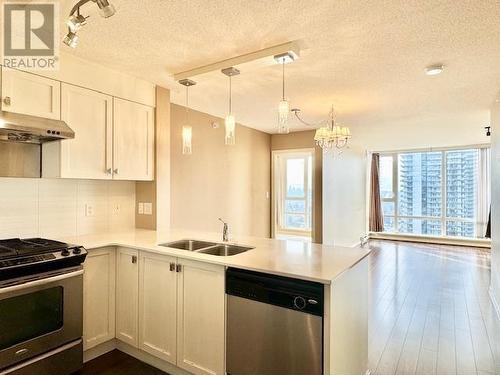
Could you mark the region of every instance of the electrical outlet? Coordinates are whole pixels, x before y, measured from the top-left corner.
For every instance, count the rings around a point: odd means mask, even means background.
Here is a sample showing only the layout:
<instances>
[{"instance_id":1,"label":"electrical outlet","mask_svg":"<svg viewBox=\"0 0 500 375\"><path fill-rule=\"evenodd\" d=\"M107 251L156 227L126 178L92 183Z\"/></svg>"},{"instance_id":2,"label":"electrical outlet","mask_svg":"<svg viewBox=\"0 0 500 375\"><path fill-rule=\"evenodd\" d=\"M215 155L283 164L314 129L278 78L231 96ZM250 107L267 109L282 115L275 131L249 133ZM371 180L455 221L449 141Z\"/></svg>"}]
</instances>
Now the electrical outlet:
<instances>
[{"instance_id":1,"label":"electrical outlet","mask_svg":"<svg viewBox=\"0 0 500 375\"><path fill-rule=\"evenodd\" d=\"M152 203L144 203L144 214L148 215L152 215Z\"/></svg>"},{"instance_id":2,"label":"electrical outlet","mask_svg":"<svg viewBox=\"0 0 500 375\"><path fill-rule=\"evenodd\" d=\"M93 205L89 204L85 204L85 215L86 217L90 217L94 216L94 209Z\"/></svg>"},{"instance_id":3,"label":"electrical outlet","mask_svg":"<svg viewBox=\"0 0 500 375\"><path fill-rule=\"evenodd\" d=\"M144 214L144 203L140 202L139 204L138 202L138 214Z\"/></svg>"}]
</instances>

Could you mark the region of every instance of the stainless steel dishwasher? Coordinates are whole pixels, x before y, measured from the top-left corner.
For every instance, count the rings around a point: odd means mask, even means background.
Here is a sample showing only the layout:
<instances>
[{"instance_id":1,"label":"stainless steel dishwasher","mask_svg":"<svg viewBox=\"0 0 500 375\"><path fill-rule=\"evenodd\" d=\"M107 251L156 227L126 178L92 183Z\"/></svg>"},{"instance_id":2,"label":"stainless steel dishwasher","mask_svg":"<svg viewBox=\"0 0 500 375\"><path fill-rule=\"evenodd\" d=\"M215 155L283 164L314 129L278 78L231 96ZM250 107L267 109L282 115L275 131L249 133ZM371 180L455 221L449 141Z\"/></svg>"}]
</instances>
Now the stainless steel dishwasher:
<instances>
[{"instance_id":1,"label":"stainless steel dishwasher","mask_svg":"<svg viewBox=\"0 0 500 375\"><path fill-rule=\"evenodd\" d=\"M323 370L323 285L316 283L243 270L229 268L226 273L227 313L226 368L227 375L321 375Z\"/></svg>"}]
</instances>

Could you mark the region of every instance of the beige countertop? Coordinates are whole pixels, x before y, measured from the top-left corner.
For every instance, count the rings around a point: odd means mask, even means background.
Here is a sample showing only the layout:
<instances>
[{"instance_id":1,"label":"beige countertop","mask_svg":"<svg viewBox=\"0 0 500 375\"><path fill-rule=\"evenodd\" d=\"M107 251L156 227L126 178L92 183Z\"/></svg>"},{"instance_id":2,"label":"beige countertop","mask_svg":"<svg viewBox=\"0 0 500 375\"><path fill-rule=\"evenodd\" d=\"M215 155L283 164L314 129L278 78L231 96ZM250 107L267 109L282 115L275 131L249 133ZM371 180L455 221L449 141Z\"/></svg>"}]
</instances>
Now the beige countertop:
<instances>
[{"instance_id":1,"label":"beige countertop","mask_svg":"<svg viewBox=\"0 0 500 375\"><path fill-rule=\"evenodd\" d=\"M313 244L299 240L290 239L284 240L240 236L236 236L230 240L230 243L254 247L255 248L243 253L227 257L210 255L160 246L158 244L184 239L194 239L221 242L221 233L178 230L173 230L163 233L147 230L133 229L128 231L102 234L60 238L63 241L83 246L89 250L109 246L120 246L194 260L285 276L329 284L345 271L352 267L369 254L370 250L366 248L354 248Z\"/></svg>"}]
</instances>

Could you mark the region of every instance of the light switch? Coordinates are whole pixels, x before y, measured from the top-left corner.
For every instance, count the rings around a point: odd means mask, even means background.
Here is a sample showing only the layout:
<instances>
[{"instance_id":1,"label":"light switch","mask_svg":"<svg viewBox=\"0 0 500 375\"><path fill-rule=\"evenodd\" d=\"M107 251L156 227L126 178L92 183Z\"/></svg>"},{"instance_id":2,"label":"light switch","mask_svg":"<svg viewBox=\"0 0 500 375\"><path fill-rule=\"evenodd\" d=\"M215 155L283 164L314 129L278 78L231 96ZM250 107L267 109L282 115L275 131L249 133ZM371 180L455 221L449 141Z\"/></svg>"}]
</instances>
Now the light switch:
<instances>
[{"instance_id":1,"label":"light switch","mask_svg":"<svg viewBox=\"0 0 500 375\"><path fill-rule=\"evenodd\" d=\"M152 215L152 203L147 202L149 203L144 203L144 214L147 215Z\"/></svg>"},{"instance_id":2,"label":"light switch","mask_svg":"<svg viewBox=\"0 0 500 375\"><path fill-rule=\"evenodd\" d=\"M138 214L144 214L144 203L140 202L139 204L138 202Z\"/></svg>"}]
</instances>

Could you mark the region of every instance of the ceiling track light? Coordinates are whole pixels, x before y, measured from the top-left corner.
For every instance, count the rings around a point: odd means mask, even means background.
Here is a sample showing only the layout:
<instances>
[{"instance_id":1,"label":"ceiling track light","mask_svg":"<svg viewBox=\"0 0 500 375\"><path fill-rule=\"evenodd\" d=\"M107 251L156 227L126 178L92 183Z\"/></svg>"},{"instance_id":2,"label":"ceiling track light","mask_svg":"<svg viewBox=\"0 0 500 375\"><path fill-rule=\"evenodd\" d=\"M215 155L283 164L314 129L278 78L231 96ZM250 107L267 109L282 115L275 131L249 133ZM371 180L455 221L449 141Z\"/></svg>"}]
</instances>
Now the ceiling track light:
<instances>
[{"instance_id":1,"label":"ceiling track light","mask_svg":"<svg viewBox=\"0 0 500 375\"><path fill-rule=\"evenodd\" d=\"M189 98L188 94L189 87L196 85L196 82L188 79L182 79L178 83L186 87L186 116L185 123L182 128L182 154L187 155L192 154L192 127L189 122Z\"/></svg>"},{"instance_id":2,"label":"ceiling track light","mask_svg":"<svg viewBox=\"0 0 500 375\"><path fill-rule=\"evenodd\" d=\"M285 134L289 133L288 116L290 112L290 105L288 101L285 96L285 64L293 62L295 59L295 55L290 52L286 52L286 53L275 55L274 58L276 62L282 65L282 98L278 106L278 133Z\"/></svg>"},{"instance_id":3,"label":"ceiling track light","mask_svg":"<svg viewBox=\"0 0 500 375\"><path fill-rule=\"evenodd\" d=\"M79 0L73 7L70 12L68 19L66 23L68 26L68 32L64 38L63 43L72 48L76 48L78 43L79 38L76 33L81 28L86 25L88 17L83 16L80 12L80 8L85 4L89 2L95 2L99 8L99 12L102 17L108 18L115 14L115 10L114 5L110 4L108 0Z\"/></svg>"},{"instance_id":4,"label":"ceiling track light","mask_svg":"<svg viewBox=\"0 0 500 375\"><path fill-rule=\"evenodd\" d=\"M232 112L232 77L240 74L239 70L233 67L229 67L221 70L222 73L229 77L229 100L228 113L225 119L225 145L235 145L235 131L236 123L235 118Z\"/></svg>"}]
</instances>

